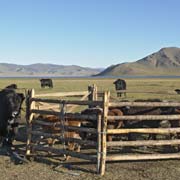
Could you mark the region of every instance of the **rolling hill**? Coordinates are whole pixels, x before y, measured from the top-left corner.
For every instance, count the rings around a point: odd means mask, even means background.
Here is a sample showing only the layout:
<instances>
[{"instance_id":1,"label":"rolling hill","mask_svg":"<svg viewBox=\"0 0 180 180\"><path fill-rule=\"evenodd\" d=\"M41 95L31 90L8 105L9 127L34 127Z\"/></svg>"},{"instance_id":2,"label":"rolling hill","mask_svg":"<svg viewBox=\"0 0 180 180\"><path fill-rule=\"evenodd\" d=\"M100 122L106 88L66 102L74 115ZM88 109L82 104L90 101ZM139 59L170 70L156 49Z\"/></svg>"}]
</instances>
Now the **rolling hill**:
<instances>
[{"instance_id":1,"label":"rolling hill","mask_svg":"<svg viewBox=\"0 0 180 180\"><path fill-rule=\"evenodd\" d=\"M4 63L0 63L0 77L11 77L13 76L18 77L41 76L53 76L51 77L58 76L89 76L94 75L102 71L102 69L101 69L82 67L74 65L67 66L51 64L42 64L40 63L28 65L21 65Z\"/></svg>"},{"instance_id":2,"label":"rolling hill","mask_svg":"<svg viewBox=\"0 0 180 180\"><path fill-rule=\"evenodd\" d=\"M117 64L118 65L113 65L109 67L103 71L96 75L99 76L110 76L129 75L137 75L139 76L144 75L148 76L148 75L152 76L165 75L180 75L180 48L174 47L171 47L167 48L163 48L156 52L141 59L134 62Z\"/></svg>"}]
</instances>

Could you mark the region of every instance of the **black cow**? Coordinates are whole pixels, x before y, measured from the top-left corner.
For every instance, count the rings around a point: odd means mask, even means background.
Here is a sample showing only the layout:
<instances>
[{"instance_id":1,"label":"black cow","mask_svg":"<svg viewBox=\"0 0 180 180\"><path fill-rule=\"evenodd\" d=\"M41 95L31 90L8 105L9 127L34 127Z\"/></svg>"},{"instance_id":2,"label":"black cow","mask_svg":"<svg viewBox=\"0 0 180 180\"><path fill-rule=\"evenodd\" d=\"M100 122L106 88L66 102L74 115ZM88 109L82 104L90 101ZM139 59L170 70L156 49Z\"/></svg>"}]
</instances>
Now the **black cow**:
<instances>
[{"instance_id":1,"label":"black cow","mask_svg":"<svg viewBox=\"0 0 180 180\"><path fill-rule=\"evenodd\" d=\"M41 84L41 88L45 88L46 86L50 88L53 88L53 84L52 79L46 78L48 79L40 79Z\"/></svg>"},{"instance_id":2,"label":"black cow","mask_svg":"<svg viewBox=\"0 0 180 180\"><path fill-rule=\"evenodd\" d=\"M16 133L18 125L18 121L22 104L24 99L24 95L22 93L18 93L13 89L6 88L0 91L0 134L3 145L11 145Z\"/></svg>"},{"instance_id":3,"label":"black cow","mask_svg":"<svg viewBox=\"0 0 180 180\"><path fill-rule=\"evenodd\" d=\"M180 94L180 89L175 89L174 91L178 94Z\"/></svg>"},{"instance_id":4,"label":"black cow","mask_svg":"<svg viewBox=\"0 0 180 180\"><path fill-rule=\"evenodd\" d=\"M173 107L129 107L128 106L120 108L122 111L124 115L164 115L175 114L179 114L180 112L177 111L177 108ZM149 128L147 127L153 128L157 128L161 127L163 128L172 127L179 123L179 120L175 121L177 122L171 121L173 122L166 120L143 120L139 121L135 120L130 121L128 120L129 121L124 121L124 126L127 128ZM135 100L135 102L162 102L161 100L157 99L150 99L146 100ZM152 135L152 133L149 137L149 138L156 139L156 135ZM137 134L135 133L129 134L129 139L132 140L132 134Z\"/></svg>"},{"instance_id":5,"label":"black cow","mask_svg":"<svg viewBox=\"0 0 180 180\"><path fill-rule=\"evenodd\" d=\"M122 79L118 79L112 84L115 84L115 88L117 91L120 90L126 90L126 81ZM117 97L122 97L120 96L124 93L118 92L117 92ZM125 97L126 95L126 93L124 92Z\"/></svg>"},{"instance_id":6,"label":"black cow","mask_svg":"<svg viewBox=\"0 0 180 180\"><path fill-rule=\"evenodd\" d=\"M17 85L15 84L11 84L7 86L4 88L13 89L17 89Z\"/></svg>"}]
</instances>

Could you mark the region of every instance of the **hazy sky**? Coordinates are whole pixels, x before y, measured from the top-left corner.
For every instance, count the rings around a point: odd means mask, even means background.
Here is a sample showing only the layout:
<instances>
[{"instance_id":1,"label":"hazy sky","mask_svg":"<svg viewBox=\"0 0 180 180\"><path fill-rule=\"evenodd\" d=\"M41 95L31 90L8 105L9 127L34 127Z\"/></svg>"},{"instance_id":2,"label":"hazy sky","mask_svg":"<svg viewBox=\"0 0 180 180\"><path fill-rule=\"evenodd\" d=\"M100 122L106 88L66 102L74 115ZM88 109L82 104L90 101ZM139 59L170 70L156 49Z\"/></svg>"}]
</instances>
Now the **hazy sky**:
<instances>
[{"instance_id":1,"label":"hazy sky","mask_svg":"<svg viewBox=\"0 0 180 180\"><path fill-rule=\"evenodd\" d=\"M180 47L180 0L0 0L0 62L21 64L44 63L49 63L65 65L77 65L89 67L106 67L113 64L124 62L137 60L162 48L171 46Z\"/></svg>"}]
</instances>

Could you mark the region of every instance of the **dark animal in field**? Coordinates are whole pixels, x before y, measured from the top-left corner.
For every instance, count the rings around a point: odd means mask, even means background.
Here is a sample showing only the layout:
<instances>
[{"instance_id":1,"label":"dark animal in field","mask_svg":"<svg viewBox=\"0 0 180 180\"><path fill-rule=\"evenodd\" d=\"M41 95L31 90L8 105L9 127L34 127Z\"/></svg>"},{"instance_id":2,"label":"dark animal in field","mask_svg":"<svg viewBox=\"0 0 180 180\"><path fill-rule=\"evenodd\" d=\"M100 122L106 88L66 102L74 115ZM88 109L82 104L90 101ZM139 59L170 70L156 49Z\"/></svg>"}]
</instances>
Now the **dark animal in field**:
<instances>
[{"instance_id":1,"label":"dark animal in field","mask_svg":"<svg viewBox=\"0 0 180 180\"><path fill-rule=\"evenodd\" d=\"M41 84L41 88L45 88L46 86L50 88L53 88L53 83L52 79L47 78L45 79L40 79Z\"/></svg>"},{"instance_id":2,"label":"dark animal in field","mask_svg":"<svg viewBox=\"0 0 180 180\"><path fill-rule=\"evenodd\" d=\"M100 115L102 116L103 112L101 108L88 108L90 109L86 109L80 113L82 114L91 115L93 114L97 116ZM123 126L123 121L119 120L119 121L112 120L108 120L107 127L109 129L115 129L122 128ZM108 112L108 116L122 116L123 114L121 110L116 108L110 108ZM82 122L82 126L88 128L95 128L96 130L97 126L97 121L93 121L87 120L86 122ZM96 140L97 136L90 133L83 133L83 135L82 139L95 140ZM107 135L107 139L108 141L112 141L113 137L112 135Z\"/></svg>"},{"instance_id":3,"label":"dark animal in field","mask_svg":"<svg viewBox=\"0 0 180 180\"><path fill-rule=\"evenodd\" d=\"M127 86L126 88L126 81L122 79L118 79L114 82L112 83L116 85L115 86L116 91L121 90L126 90ZM119 92L117 92L117 97L121 97L123 93ZM124 92L124 96L126 96L126 92Z\"/></svg>"},{"instance_id":4,"label":"dark animal in field","mask_svg":"<svg viewBox=\"0 0 180 180\"><path fill-rule=\"evenodd\" d=\"M12 145L12 142L15 137L15 135L17 131L20 115L21 107L22 104L24 99L24 95L22 93L18 93L13 89L9 89L7 88L0 91L0 134L2 142L5 145Z\"/></svg>"},{"instance_id":5,"label":"dark animal in field","mask_svg":"<svg viewBox=\"0 0 180 180\"><path fill-rule=\"evenodd\" d=\"M67 149L73 151L80 151L80 145L76 143L68 141L63 140L63 135L65 139L66 138L70 138L81 139L81 138L78 132L72 131L66 131L68 130L61 128L63 127L58 127L54 124L61 124L61 121L59 117L52 115L41 115L36 119L40 120L39 119L45 122L49 122L53 124L51 125L42 125L43 132L51 134L58 134L62 137L61 141L67 142ZM71 126L80 127L81 125L81 121L75 120L74 120L71 118L65 118L64 122L64 126ZM49 146L53 146L55 143L59 141L59 139L55 138L46 138L42 137L46 142ZM67 155L66 160L70 158Z\"/></svg>"},{"instance_id":6,"label":"dark animal in field","mask_svg":"<svg viewBox=\"0 0 180 180\"><path fill-rule=\"evenodd\" d=\"M180 89L175 89L174 91L178 94L180 94Z\"/></svg>"},{"instance_id":7,"label":"dark animal in field","mask_svg":"<svg viewBox=\"0 0 180 180\"><path fill-rule=\"evenodd\" d=\"M4 88L13 89L17 89L17 85L15 84L11 84L7 86Z\"/></svg>"}]
</instances>

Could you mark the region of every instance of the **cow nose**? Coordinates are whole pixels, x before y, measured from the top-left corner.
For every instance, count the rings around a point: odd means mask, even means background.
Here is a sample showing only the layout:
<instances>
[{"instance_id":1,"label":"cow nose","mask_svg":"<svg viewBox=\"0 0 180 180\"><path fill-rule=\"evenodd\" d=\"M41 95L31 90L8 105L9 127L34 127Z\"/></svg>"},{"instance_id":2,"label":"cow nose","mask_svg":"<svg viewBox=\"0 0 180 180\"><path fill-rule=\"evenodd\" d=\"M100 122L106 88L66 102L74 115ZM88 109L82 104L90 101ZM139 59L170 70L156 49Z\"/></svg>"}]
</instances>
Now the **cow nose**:
<instances>
[{"instance_id":1,"label":"cow nose","mask_svg":"<svg viewBox=\"0 0 180 180\"><path fill-rule=\"evenodd\" d=\"M12 114L12 116L13 118L17 116L18 114L18 112L17 111L13 111Z\"/></svg>"}]
</instances>

